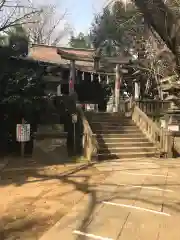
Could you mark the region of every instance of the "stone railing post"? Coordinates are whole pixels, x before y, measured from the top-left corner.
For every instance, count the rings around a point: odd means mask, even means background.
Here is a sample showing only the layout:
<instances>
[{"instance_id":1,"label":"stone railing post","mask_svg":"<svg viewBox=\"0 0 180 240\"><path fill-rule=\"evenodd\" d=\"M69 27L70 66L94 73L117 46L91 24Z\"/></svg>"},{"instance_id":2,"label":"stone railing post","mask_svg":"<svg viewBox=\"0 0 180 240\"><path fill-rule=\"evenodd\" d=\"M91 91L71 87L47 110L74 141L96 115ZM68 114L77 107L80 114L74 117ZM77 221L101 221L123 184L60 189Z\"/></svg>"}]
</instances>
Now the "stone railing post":
<instances>
[{"instance_id":1,"label":"stone railing post","mask_svg":"<svg viewBox=\"0 0 180 240\"><path fill-rule=\"evenodd\" d=\"M157 126L140 108L136 106L135 106L132 111L132 119L141 130L147 137L147 138L155 144L162 154L169 158L171 158L173 157L174 139L173 133Z\"/></svg>"},{"instance_id":2,"label":"stone railing post","mask_svg":"<svg viewBox=\"0 0 180 240\"><path fill-rule=\"evenodd\" d=\"M84 157L89 161L96 160L98 145L98 143L95 136L94 136L88 121L85 116L84 113L80 107L77 108L80 113L83 125L84 130L83 137L83 149Z\"/></svg>"},{"instance_id":3,"label":"stone railing post","mask_svg":"<svg viewBox=\"0 0 180 240\"><path fill-rule=\"evenodd\" d=\"M169 131L166 131L165 135L166 141L165 139L166 148L165 148L167 153L167 157L170 158L174 157L173 156L173 142L174 140L173 133Z\"/></svg>"}]
</instances>

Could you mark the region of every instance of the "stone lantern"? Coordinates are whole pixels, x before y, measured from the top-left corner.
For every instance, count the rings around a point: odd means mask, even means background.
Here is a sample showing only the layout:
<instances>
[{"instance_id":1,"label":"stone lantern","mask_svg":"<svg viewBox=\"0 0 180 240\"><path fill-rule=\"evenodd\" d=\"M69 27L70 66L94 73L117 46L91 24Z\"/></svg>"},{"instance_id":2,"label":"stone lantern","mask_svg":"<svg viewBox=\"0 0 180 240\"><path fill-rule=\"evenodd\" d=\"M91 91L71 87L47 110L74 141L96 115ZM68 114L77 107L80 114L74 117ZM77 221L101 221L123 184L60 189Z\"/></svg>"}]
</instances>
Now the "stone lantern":
<instances>
[{"instance_id":1,"label":"stone lantern","mask_svg":"<svg viewBox=\"0 0 180 240\"><path fill-rule=\"evenodd\" d=\"M180 123L180 110L178 106L178 99L180 99L176 96L177 94L180 90L180 86L179 85L174 83L167 86L163 89L164 92L168 92L169 94L169 96L164 100L171 101L170 105L167 111L164 116L164 119L162 119L161 124L164 120L163 127L164 127L170 131L176 132L179 131Z\"/></svg>"}]
</instances>

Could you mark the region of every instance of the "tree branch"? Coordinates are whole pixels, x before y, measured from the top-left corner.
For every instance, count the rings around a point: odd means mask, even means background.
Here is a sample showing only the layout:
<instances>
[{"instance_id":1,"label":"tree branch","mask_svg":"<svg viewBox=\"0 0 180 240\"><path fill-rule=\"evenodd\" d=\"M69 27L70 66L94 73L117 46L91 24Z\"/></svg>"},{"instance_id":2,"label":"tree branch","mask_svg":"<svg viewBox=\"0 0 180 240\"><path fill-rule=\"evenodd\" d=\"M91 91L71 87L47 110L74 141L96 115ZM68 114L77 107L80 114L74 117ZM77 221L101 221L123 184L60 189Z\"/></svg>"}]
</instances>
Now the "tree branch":
<instances>
[{"instance_id":1,"label":"tree branch","mask_svg":"<svg viewBox=\"0 0 180 240\"><path fill-rule=\"evenodd\" d=\"M46 40L50 41L49 40L52 34L57 27L64 18L67 12L65 11L64 13L57 21L52 27L49 31L47 35L47 36ZM57 41L56 39L58 38L54 39Z\"/></svg>"},{"instance_id":2,"label":"tree branch","mask_svg":"<svg viewBox=\"0 0 180 240\"><path fill-rule=\"evenodd\" d=\"M0 11L6 2L6 0L1 0L0 7Z\"/></svg>"},{"instance_id":3,"label":"tree branch","mask_svg":"<svg viewBox=\"0 0 180 240\"><path fill-rule=\"evenodd\" d=\"M30 16L36 14L36 13L40 13L40 11L33 11L31 12L26 14L19 18L14 20L14 21L9 22L8 24L1 27L0 28L0 32L3 31L8 28L19 25L19 24L23 24L23 25L28 23L30 22L25 21L27 22L20 22L22 21L29 18ZM32 21L31 22L32 24Z\"/></svg>"},{"instance_id":4,"label":"tree branch","mask_svg":"<svg viewBox=\"0 0 180 240\"><path fill-rule=\"evenodd\" d=\"M180 64L180 26L179 19L176 18L170 10L164 3L162 0L134 0L134 1L144 15L144 17L146 20L154 29L159 35L165 43L175 56L178 69L179 74L180 72L180 68L179 70Z\"/></svg>"}]
</instances>

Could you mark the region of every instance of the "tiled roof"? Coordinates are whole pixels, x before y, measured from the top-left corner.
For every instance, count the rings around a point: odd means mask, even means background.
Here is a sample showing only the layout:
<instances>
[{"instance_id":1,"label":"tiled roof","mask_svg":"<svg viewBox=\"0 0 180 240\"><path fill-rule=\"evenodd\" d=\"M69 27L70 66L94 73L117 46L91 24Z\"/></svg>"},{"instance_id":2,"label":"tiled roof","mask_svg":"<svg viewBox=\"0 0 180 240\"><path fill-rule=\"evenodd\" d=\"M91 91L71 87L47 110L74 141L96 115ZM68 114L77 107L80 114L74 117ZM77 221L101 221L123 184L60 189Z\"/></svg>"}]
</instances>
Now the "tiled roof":
<instances>
[{"instance_id":1,"label":"tiled roof","mask_svg":"<svg viewBox=\"0 0 180 240\"><path fill-rule=\"evenodd\" d=\"M74 55L84 57L82 56L92 58L95 52L95 50L93 49L82 49L66 48L61 47L57 48L69 54L73 54Z\"/></svg>"},{"instance_id":2,"label":"tiled roof","mask_svg":"<svg viewBox=\"0 0 180 240\"><path fill-rule=\"evenodd\" d=\"M32 46L29 50L29 55L27 56L34 60L39 61L46 62L63 65L67 65L67 67L69 66L70 62L69 60L62 59L60 55L58 55L57 51L57 47L52 46L40 45L32 45ZM77 49L65 48L61 48L61 50L68 53L69 54L71 54L83 57L92 57L94 50ZM90 62L76 61L76 65L77 69L81 69L81 68L85 67L90 70L88 71L93 71L93 63Z\"/></svg>"},{"instance_id":3,"label":"tiled roof","mask_svg":"<svg viewBox=\"0 0 180 240\"><path fill-rule=\"evenodd\" d=\"M87 72L94 72L94 58L95 50L93 49L80 49L68 48L58 47L43 45L38 45L35 44L29 49L29 53L28 58L37 61L45 62L53 64L58 64L63 66L64 67L69 67L70 61L68 60L68 56L72 56L76 59L76 58L82 61L80 61L76 60L76 64L76 69ZM111 58L103 58L103 62L100 63L100 67L103 69L99 72L108 72L108 68L109 69L109 73L111 73L113 68L112 68L111 64L113 64L117 62L117 61L121 64L127 64L130 60L130 58L123 57L121 56L117 56L119 57ZM62 58L61 55L64 57L65 56L66 60Z\"/></svg>"},{"instance_id":4,"label":"tiled roof","mask_svg":"<svg viewBox=\"0 0 180 240\"><path fill-rule=\"evenodd\" d=\"M43 45L33 45L29 50L28 58L29 57L30 57L35 60L44 62L48 62L58 64L68 64L68 62L61 59L61 58L57 53L57 49L56 47L52 47Z\"/></svg>"}]
</instances>

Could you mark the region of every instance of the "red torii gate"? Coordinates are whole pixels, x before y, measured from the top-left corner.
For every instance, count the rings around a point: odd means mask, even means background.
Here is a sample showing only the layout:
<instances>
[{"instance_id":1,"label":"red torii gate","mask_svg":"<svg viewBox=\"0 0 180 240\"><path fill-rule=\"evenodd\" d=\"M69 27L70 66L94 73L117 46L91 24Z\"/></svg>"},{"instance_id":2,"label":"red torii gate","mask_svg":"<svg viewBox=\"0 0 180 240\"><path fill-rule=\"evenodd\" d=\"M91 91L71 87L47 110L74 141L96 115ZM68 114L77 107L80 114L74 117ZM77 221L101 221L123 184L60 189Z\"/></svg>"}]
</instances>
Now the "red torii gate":
<instances>
[{"instance_id":1,"label":"red torii gate","mask_svg":"<svg viewBox=\"0 0 180 240\"><path fill-rule=\"evenodd\" d=\"M121 83L121 66L124 64L128 64L132 61L130 57L123 57L123 61L121 57L102 57L101 54L100 50L90 49L72 49L58 48L56 53L60 55L62 59L65 59L70 61L70 78L69 85L70 93L74 92L74 87L76 75L75 76L76 66L76 62L84 62L91 63L95 73L97 73L101 74L104 69L104 66L111 66L115 65L116 67L115 73L116 77L115 82L115 107L117 112L119 108L120 87Z\"/></svg>"}]
</instances>

